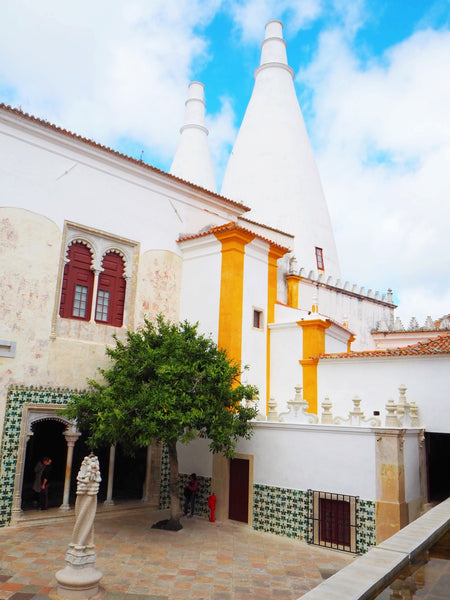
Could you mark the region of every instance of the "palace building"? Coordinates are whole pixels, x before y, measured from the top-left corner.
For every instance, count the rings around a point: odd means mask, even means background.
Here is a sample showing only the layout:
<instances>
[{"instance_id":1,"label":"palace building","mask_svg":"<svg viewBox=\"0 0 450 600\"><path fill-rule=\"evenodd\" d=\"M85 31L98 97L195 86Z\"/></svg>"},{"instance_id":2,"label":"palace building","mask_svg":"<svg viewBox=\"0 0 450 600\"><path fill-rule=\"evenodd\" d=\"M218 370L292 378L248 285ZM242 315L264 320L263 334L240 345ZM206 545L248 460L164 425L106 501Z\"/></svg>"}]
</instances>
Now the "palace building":
<instances>
[{"instance_id":1,"label":"palace building","mask_svg":"<svg viewBox=\"0 0 450 600\"><path fill-rule=\"evenodd\" d=\"M75 473L85 450L83 433L58 412L76 390L82 390L106 363L105 346L159 313L172 320L199 321L199 330L211 336L233 358L249 366L248 381L259 388L259 417L252 440L240 442L235 459L211 455L202 439L179 449L180 473L197 472L202 483L198 514L207 514L206 499L213 490L218 497L217 516L246 521L256 528L354 552L363 552L418 516L426 503L442 499L450 492L441 475L448 470L450 423L448 406L450 327L448 318L426 324L420 336L407 333L396 319L392 291L378 292L342 280L337 249L320 178L296 94L280 21L268 22L252 96L229 160L220 195L216 190L208 144L203 86L197 82L190 84L179 144L169 174L6 105L0 105L0 430L1 434L0 527L20 522L29 505L34 463L45 454L54 457L53 505L67 511L73 506ZM117 448L98 450L104 479L99 498L107 504L138 498L157 507L166 507L168 466L164 449L154 444L131 461ZM382 336L396 341L382 346Z\"/></svg>"}]
</instances>

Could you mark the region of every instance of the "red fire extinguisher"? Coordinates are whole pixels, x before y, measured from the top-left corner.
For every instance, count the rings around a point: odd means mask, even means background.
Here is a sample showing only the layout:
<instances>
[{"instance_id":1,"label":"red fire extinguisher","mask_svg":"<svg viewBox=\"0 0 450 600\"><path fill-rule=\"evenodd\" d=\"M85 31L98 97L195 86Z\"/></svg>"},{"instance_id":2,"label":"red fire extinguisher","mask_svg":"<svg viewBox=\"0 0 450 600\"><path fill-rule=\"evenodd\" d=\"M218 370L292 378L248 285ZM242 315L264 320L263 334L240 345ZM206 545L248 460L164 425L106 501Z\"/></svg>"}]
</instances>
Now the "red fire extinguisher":
<instances>
[{"instance_id":1,"label":"red fire extinguisher","mask_svg":"<svg viewBox=\"0 0 450 600\"><path fill-rule=\"evenodd\" d=\"M215 511L217 499L215 494L213 492L212 495L208 497L208 498L207 502L210 509L210 514L209 521L211 522L215 522Z\"/></svg>"}]
</instances>

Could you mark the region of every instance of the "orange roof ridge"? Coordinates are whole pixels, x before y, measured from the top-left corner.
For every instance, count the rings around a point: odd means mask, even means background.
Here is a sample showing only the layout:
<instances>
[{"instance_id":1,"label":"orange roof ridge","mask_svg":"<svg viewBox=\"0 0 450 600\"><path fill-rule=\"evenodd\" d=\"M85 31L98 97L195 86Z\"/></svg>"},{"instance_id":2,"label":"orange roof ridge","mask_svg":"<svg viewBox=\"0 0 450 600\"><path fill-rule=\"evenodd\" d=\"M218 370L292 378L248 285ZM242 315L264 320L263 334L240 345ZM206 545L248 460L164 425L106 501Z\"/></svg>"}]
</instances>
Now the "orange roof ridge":
<instances>
[{"instance_id":1,"label":"orange roof ridge","mask_svg":"<svg viewBox=\"0 0 450 600\"><path fill-rule=\"evenodd\" d=\"M346 358L367 357L411 356L417 356L446 354L450 354L450 331L448 333L438 336L428 341L415 344L404 347L390 348L382 350L376 350L360 351L345 353L333 353L320 355L319 358L324 359Z\"/></svg>"},{"instance_id":2,"label":"orange roof ridge","mask_svg":"<svg viewBox=\"0 0 450 600\"><path fill-rule=\"evenodd\" d=\"M223 225L213 226L209 229L205 231L200 232L196 234L188 235L178 239L177 242L182 242L186 241L200 238L209 235L222 232L227 231L235 230L244 232L250 234L259 239L270 244L272 246L279 248L289 253L289 249L271 240L260 235L249 229L245 228L238 224L234 222L229 222Z\"/></svg>"}]
</instances>

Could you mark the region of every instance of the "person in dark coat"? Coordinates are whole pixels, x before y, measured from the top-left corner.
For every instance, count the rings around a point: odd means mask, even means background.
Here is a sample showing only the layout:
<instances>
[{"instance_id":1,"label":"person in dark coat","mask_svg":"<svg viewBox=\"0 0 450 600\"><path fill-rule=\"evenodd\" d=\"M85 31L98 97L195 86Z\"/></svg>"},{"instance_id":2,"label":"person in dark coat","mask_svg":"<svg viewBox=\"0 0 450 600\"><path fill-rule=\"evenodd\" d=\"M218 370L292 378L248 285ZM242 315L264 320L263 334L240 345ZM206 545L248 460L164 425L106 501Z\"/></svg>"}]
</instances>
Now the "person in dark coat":
<instances>
[{"instance_id":1,"label":"person in dark coat","mask_svg":"<svg viewBox=\"0 0 450 600\"><path fill-rule=\"evenodd\" d=\"M188 481L185 483L184 490L185 501L184 504L184 516L187 516L190 507L190 512L189 519L194 515L195 505L199 484L199 482L195 473L192 473L189 477Z\"/></svg>"},{"instance_id":2,"label":"person in dark coat","mask_svg":"<svg viewBox=\"0 0 450 600\"><path fill-rule=\"evenodd\" d=\"M33 486L34 498L33 505L39 505L39 510L44 510L48 509L48 491L50 480L52 460L48 457L45 457L37 463L34 470L34 474L35 474Z\"/></svg>"}]
</instances>

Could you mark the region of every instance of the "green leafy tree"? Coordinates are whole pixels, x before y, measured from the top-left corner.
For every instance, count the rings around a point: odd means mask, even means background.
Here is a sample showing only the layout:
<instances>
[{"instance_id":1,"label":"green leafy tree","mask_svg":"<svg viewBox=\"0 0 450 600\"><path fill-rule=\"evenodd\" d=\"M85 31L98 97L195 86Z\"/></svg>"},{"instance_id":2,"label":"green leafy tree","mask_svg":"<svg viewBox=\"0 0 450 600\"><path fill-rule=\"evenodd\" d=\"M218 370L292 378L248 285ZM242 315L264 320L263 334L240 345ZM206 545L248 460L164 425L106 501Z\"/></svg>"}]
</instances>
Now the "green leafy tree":
<instances>
[{"instance_id":1,"label":"green leafy tree","mask_svg":"<svg viewBox=\"0 0 450 600\"><path fill-rule=\"evenodd\" d=\"M171 514L167 528L180 528L180 504L178 488L178 471L177 442L187 443L197 437L210 439L209 448L213 453L222 452L228 457L232 457L239 438L250 438L252 431L250 420L256 418L257 410L249 401L257 396L257 388L240 383L240 366L234 362L209 338L198 333L197 326L184 322L177 324L166 321L160 314L154 323L145 319L145 326L136 332L128 331L124 343L115 336L115 347L107 347L107 353L113 363L110 369L99 369L104 378L103 384L90 379L88 391L71 400L65 412L70 418L77 419L80 428L89 435L88 441L92 448L118 443L131 454L137 447L146 447L154 440L162 442L168 447L170 466L170 502Z\"/></svg>"}]
</instances>

